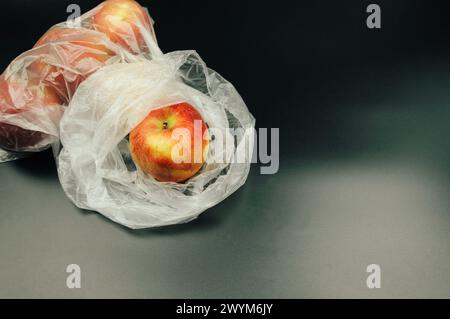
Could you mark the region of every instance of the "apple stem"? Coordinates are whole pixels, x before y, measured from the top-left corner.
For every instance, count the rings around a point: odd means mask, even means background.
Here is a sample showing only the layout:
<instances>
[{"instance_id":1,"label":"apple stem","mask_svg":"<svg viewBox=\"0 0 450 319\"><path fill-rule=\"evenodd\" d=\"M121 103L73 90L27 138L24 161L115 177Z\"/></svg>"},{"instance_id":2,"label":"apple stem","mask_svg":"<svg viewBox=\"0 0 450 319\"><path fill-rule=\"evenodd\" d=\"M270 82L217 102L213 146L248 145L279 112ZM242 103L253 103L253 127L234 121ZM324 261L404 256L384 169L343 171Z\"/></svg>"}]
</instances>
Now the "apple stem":
<instances>
[{"instance_id":1,"label":"apple stem","mask_svg":"<svg viewBox=\"0 0 450 319\"><path fill-rule=\"evenodd\" d=\"M165 122L163 124L163 129L167 129L168 128L168 124L169 123Z\"/></svg>"}]
</instances>

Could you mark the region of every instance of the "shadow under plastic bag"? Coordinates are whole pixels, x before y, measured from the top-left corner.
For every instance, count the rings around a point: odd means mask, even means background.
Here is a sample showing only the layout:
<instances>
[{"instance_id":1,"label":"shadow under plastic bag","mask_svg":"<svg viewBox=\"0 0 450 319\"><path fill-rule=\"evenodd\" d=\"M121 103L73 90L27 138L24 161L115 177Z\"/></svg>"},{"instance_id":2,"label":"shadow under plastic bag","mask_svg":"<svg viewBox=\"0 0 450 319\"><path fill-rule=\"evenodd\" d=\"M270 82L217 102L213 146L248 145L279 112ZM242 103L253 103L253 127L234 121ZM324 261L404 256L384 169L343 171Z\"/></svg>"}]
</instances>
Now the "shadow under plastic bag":
<instances>
[{"instance_id":1,"label":"shadow under plastic bag","mask_svg":"<svg viewBox=\"0 0 450 319\"><path fill-rule=\"evenodd\" d=\"M33 153L28 153L18 154L22 156L17 160L12 163L12 167L17 168L21 173L40 179L53 180L58 181L58 177L55 163L52 151L49 149L43 152Z\"/></svg>"},{"instance_id":2,"label":"shadow under plastic bag","mask_svg":"<svg viewBox=\"0 0 450 319\"><path fill-rule=\"evenodd\" d=\"M186 223L150 228L132 229L117 223L104 216L93 211L77 208L81 213L92 218L98 218L130 236L138 238L145 238L157 236L171 236L182 235L186 233L204 233L221 227L233 214L239 214L239 209L236 209L239 205L245 202L248 195L249 187L242 187L234 193L226 200L213 207L209 208L207 212L201 214L195 219Z\"/></svg>"}]
</instances>

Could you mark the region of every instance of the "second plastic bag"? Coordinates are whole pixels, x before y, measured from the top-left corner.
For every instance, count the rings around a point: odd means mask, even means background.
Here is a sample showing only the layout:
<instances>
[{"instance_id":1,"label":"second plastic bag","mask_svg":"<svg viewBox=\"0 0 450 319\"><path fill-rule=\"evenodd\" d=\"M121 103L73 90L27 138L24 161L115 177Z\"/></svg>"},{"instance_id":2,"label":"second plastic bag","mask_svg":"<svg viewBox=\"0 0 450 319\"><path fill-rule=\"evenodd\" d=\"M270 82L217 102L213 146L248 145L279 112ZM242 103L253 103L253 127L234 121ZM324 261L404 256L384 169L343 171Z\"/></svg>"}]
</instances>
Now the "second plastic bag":
<instances>
[{"instance_id":1,"label":"second plastic bag","mask_svg":"<svg viewBox=\"0 0 450 319\"><path fill-rule=\"evenodd\" d=\"M37 42L31 50L25 52L12 61L0 77L0 162L12 160L24 156L24 152L38 152L47 148L59 141L59 121L67 105L80 83L103 66L128 61L133 61L136 56L151 58L152 50L146 43L155 46L158 51L152 20L147 11L136 2L129 0L108 0L81 16L77 24L72 21L60 23L49 29ZM152 38L152 41L144 41L144 37Z\"/></svg>"}]
</instances>

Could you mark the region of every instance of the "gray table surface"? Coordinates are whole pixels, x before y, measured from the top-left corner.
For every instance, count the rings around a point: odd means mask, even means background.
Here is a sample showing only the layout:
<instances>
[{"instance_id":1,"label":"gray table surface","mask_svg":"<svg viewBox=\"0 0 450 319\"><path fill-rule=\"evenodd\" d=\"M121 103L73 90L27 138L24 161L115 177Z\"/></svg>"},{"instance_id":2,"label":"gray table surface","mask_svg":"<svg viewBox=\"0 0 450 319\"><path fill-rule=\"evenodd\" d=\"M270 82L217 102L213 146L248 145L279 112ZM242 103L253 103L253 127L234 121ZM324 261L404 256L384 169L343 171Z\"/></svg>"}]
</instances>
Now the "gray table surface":
<instances>
[{"instance_id":1,"label":"gray table surface","mask_svg":"<svg viewBox=\"0 0 450 319\"><path fill-rule=\"evenodd\" d=\"M449 78L438 87L423 76L404 85L404 91L379 99L370 109L343 104L333 120L341 129L335 135L341 146L321 153L303 153L283 146L279 172L274 175L259 175L258 165L253 167L246 185L222 203L208 211L191 223L158 229L132 231L111 222L97 213L81 211L66 198L59 184L50 152L12 162L0 164L0 297L125 298L342 298L450 298L450 259L449 146L448 142L450 117L448 104L441 101L450 101ZM81 266L81 289L68 289L66 285L66 266L73 263ZM381 289L368 289L366 285L366 266L377 263L381 268Z\"/></svg>"}]
</instances>

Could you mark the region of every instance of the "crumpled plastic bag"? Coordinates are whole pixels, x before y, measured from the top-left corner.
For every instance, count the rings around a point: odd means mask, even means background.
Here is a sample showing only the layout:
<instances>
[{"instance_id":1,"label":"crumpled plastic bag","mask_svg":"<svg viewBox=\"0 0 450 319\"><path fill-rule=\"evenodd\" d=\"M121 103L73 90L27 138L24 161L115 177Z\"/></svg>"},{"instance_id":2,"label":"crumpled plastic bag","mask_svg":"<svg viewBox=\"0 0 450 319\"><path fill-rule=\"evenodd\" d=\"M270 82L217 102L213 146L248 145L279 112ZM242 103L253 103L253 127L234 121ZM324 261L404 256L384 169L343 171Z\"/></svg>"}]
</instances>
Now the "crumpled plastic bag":
<instances>
[{"instance_id":1,"label":"crumpled plastic bag","mask_svg":"<svg viewBox=\"0 0 450 319\"><path fill-rule=\"evenodd\" d=\"M92 74L103 66L128 61L134 61L138 55L150 59L152 48L148 47L142 36L143 33L153 38L152 45L157 45L152 20L146 10L133 1L109 0L81 16L79 26L74 26L73 21L58 24L53 27L37 42L33 48L14 59L0 77L0 146L3 150L0 162L12 160L23 156L20 152L38 152L58 143L59 139L59 122L66 107L80 84Z\"/></svg>"},{"instance_id":2,"label":"crumpled plastic bag","mask_svg":"<svg viewBox=\"0 0 450 319\"><path fill-rule=\"evenodd\" d=\"M62 148L57 158L58 172L62 187L69 198L80 208L97 211L116 222L133 229L161 226L186 222L196 218L200 213L222 201L244 184L249 172L253 146L255 121L235 88L215 71L208 68L195 51L178 51L154 56L152 60L142 59L136 62L116 64L103 67L80 85L61 120L60 133ZM141 122L151 110L185 101L197 109L208 126L211 134L206 162L202 168L195 176L183 183L160 182L140 170L132 161L127 137L131 130ZM241 129L241 135L232 135L229 128ZM239 162L234 159L238 155L242 158ZM225 138L211 138L215 134Z\"/></svg>"}]
</instances>

